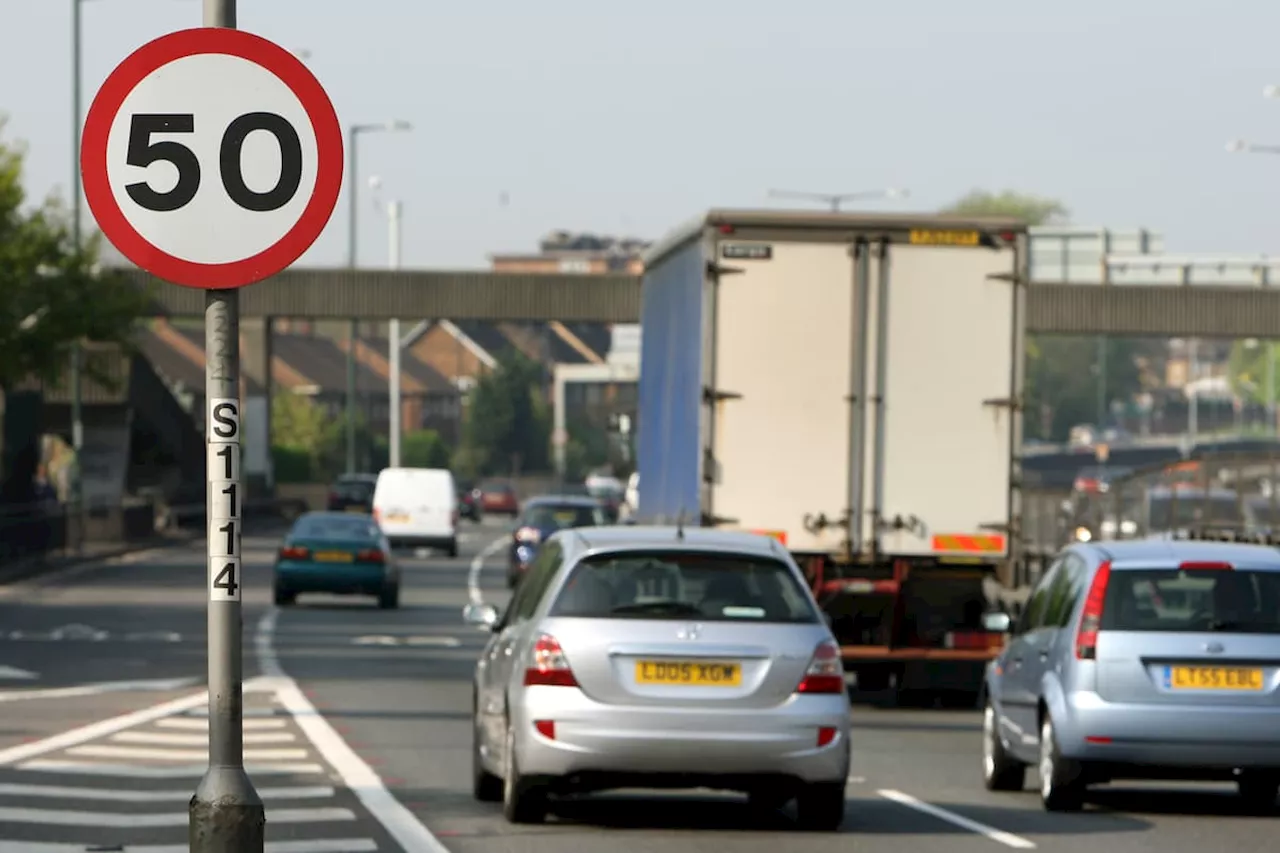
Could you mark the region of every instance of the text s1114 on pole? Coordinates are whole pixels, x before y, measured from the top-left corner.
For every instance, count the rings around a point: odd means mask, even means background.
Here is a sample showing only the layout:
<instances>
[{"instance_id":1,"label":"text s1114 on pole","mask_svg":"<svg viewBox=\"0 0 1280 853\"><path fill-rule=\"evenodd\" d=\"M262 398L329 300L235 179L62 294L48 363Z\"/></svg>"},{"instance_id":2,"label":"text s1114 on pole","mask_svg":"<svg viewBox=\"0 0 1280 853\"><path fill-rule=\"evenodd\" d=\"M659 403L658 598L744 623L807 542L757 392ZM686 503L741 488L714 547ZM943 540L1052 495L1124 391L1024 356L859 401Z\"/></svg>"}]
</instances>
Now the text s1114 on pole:
<instances>
[{"instance_id":1,"label":"text s1114 on pole","mask_svg":"<svg viewBox=\"0 0 1280 853\"><path fill-rule=\"evenodd\" d=\"M199 28L170 33L144 45L120 63L100 88L86 116L80 165L87 202L105 236L129 260L168 283L204 289L240 288L279 273L300 257L323 231L337 203L343 176L343 135L337 115L322 85L296 56L278 45L245 31L220 28Z\"/></svg>"}]
</instances>

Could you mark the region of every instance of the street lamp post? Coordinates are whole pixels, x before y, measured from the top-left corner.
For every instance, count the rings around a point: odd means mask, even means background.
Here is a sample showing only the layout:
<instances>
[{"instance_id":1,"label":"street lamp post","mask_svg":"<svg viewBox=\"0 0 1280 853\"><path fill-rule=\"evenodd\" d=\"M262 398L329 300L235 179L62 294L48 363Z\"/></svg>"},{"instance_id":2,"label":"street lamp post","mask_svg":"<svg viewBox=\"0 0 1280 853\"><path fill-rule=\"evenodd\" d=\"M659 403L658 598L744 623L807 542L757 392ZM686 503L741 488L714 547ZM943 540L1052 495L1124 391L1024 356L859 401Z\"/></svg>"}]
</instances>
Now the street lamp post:
<instances>
[{"instance_id":1,"label":"street lamp post","mask_svg":"<svg viewBox=\"0 0 1280 853\"><path fill-rule=\"evenodd\" d=\"M81 13L83 0L72 0L72 129L72 157L70 198L72 222L72 236L77 252L82 246L80 151L82 104L82 30ZM81 366L82 358L80 340L72 340L69 370L71 433L74 462L71 471L69 496L75 521L73 542L78 552L82 549L84 540L83 490L82 486L83 418Z\"/></svg>"},{"instance_id":2,"label":"street lamp post","mask_svg":"<svg viewBox=\"0 0 1280 853\"><path fill-rule=\"evenodd\" d=\"M839 212L843 203L856 200L877 198L892 199L906 198L910 195L906 189L889 188L881 190L863 191L839 194L830 194L800 191L780 190L769 190L770 197L820 201L828 204L832 212Z\"/></svg>"},{"instance_id":3,"label":"street lamp post","mask_svg":"<svg viewBox=\"0 0 1280 853\"><path fill-rule=\"evenodd\" d=\"M389 122L349 125L348 132L349 167L348 172L348 267L353 270L357 267L358 224L357 155L359 134L369 132L406 132L412 129L408 121L394 120ZM358 318L352 318L350 322L347 358L346 431L346 469L349 474L355 474L356 460L355 414L356 410L356 345L358 334Z\"/></svg>"}]
</instances>

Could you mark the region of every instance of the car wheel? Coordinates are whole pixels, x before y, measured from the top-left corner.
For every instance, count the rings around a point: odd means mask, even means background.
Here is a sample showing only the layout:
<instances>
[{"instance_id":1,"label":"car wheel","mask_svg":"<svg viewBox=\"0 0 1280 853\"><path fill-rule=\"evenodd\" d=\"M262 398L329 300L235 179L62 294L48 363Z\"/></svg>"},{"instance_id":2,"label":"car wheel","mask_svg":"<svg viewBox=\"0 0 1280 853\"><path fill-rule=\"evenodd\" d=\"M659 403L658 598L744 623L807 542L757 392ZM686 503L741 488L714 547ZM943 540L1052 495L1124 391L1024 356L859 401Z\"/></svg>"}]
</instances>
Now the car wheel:
<instances>
[{"instance_id":1,"label":"car wheel","mask_svg":"<svg viewBox=\"0 0 1280 853\"><path fill-rule=\"evenodd\" d=\"M276 606L288 606L294 604L296 600L296 593L277 586L274 589L273 599Z\"/></svg>"},{"instance_id":2,"label":"car wheel","mask_svg":"<svg viewBox=\"0 0 1280 853\"><path fill-rule=\"evenodd\" d=\"M809 783L797 794L796 801L799 827L804 830L824 832L836 832L844 822L845 804L845 781Z\"/></svg>"},{"instance_id":3,"label":"car wheel","mask_svg":"<svg viewBox=\"0 0 1280 853\"><path fill-rule=\"evenodd\" d=\"M1280 792L1280 775L1269 773L1253 771L1245 771L1237 781L1238 792L1249 810L1258 813L1269 813L1275 809L1277 796Z\"/></svg>"},{"instance_id":4,"label":"car wheel","mask_svg":"<svg viewBox=\"0 0 1280 853\"><path fill-rule=\"evenodd\" d=\"M378 606L382 609L397 609L399 602L399 585L393 585L384 588L378 596Z\"/></svg>"},{"instance_id":5,"label":"car wheel","mask_svg":"<svg viewBox=\"0 0 1280 853\"><path fill-rule=\"evenodd\" d=\"M504 818L509 822L519 824L532 824L544 822L547 814L547 805L545 793L542 787L526 779L521 775L515 753L515 736L514 729L508 721L505 739L502 801Z\"/></svg>"},{"instance_id":6,"label":"car wheel","mask_svg":"<svg viewBox=\"0 0 1280 853\"><path fill-rule=\"evenodd\" d=\"M1041 800L1045 809L1052 812L1064 812L1079 811L1083 806L1085 787L1082 771L1079 763L1063 757L1060 752L1051 718L1046 714L1040 733L1040 757L1039 764Z\"/></svg>"},{"instance_id":7,"label":"car wheel","mask_svg":"<svg viewBox=\"0 0 1280 853\"><path fill-rule=\"evenodd\" d=\"M484 802L502 802L504 798L504 792L503 779L487 771L484 766L481 754L481 746L482 740L478 720L478 714L476 712L473 723L473 751L472 756L473 796L478 800Z\"/></svg>"},{"instance_id":8,"label":"car wheel","mask_svg":"<svg viewBox=\"0 0 1280 853\"><path fill-rule=\"evenodd\" d=\"M447 555L451 558L456 558L459 552L457 540L455 539L450 541L447 550Z\"/></svg>"},{"instance_id":9,"label":"car wheel","mask_svg":"<svg viewBox=\"0 0 1280 853\"><path fill-rule=\"evenodd\" d=\"M788 791L772 788L763 788L748 792L748 806L754 814L776 811L782 808L794 796Z\"/></svg>"},{"instance_id":10,"label":"car wheel","mask_svg":"<svg viewBox=\"0 0 1280 853\"><path fill-rule=\"evenodd\" d=\"M984 704L982 733L983 741L983 775L985 787L992 791L1023 791L1025 784L1026 764L1009 756L999 735L998 717L989 698Z\"/></svg>"}]
</instances>

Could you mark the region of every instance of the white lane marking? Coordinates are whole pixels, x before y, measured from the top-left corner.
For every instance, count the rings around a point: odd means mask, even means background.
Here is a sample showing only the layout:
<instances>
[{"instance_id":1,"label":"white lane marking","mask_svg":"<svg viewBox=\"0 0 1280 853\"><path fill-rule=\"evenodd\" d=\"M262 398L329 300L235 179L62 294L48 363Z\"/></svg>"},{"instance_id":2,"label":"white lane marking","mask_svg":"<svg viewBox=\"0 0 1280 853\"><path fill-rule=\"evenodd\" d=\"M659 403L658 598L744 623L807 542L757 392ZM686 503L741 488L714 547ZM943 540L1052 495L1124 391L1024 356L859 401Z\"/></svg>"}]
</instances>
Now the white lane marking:
<instances>
[{"instance_id":1,"label":"white lane marking","mask_svg":"<svg viewBox=\"0 0 1280 853\"><path fill-rule=\"evenodd\" d=\"M160 727L191 730L208 731L208 718L196 718L184 716L177 716L158 720L155 724ZM289 724L287 720L279 718L262 719L258 718L248 718L243 720L243 729L247 732L251 730L275 729L284 728Z\"/></svg>"},{"instance_id":2,"label":"white lane marking","mask_svg":"<svg viewBox=\"0 0 1280 853\"><path fill-rule=\"evenodd\" d=\"M60 688L18 690L5 692L0 692L0 703L25 700L78 697L116 692L143 691L154 691L158 692L183 689L195 685L199 679L192 677L186 678L108 682Z\"/></svg>"},{"instance_id":3,"label":"white lane marking","mask_svg":"<svg viewBox=\"0 0 1280 853\"><path fill-rule=\"evenodd\" d=\"M207 763L173 766L147 766L61 760L37 759L18 765L18 770L49 772L83 776L112 776L147 779L164 779L202 777L208 769ZM324 773L323 765L314 763L285 763L281 764L249 764L244 767L248 775L295 775Z\"/></svg>"},{"instance_id":4,"label":"white lane marking","mask_svg":"<svg viewBox=\"0 0 1280 853\"><path fill-rule=\"evenodd\" d=\"M21 680L32 680L38 678L38 674L34 672L10 666L0 665L0 679Z\"/></svg>"},{"instance_id":5,"label":"white lane marking","mask_svg":"<svg viewBox=\"0 0 1280 853\"><path fill-rule=\"evenodd\" d=\"M255 707L247 707L243 709L243 715L246 725L251 718L264 718L276 716L277 711L271 708ZM207 704L202 706L196 707L191 709L186 712L188 716L198 718L208 718L208 709ZM248 691L251 689L247 683L244 689Z\"/></svg>"},{"instance_id":6,"label":"white lane marking","mask_svg":"<svg viewBox=\"0 0 1280 853\"><path fill-rule=\"evenodd\" d=\"M372 768L355 752L320 714L294 681L286 675L274 650L272 640L280 610L272 608L259 620L254 637L254 645L263 675L277 681L276 696L317 750L337 773L344 785L352 791L366 809L403 849L421 853L448 853L447 849L415 815L395 798Z\"/></svg>"},{"instance_id":7,"label":"white lane marking","mask_svg":"<svg viewBox=\"0 0 1280 853\"><path fill-rule=\"evenodd\" d=\"M166 732L126 731L112 736L110 740L114 742L175 746L202 746L207 744L209 735ZM285 743L295 741L295 734L286 731L257 733L251 732L243 733L242 738L244 744Z\"/></svg>"},{"instance_id":8,"label":"white lane marking","mask_svg":"<svg viewBox=\"0 0 1280 853\"><path fill-rule=\"evenodd\" d=\"M197 705L208 702L208 692L201 692L84 726L30 743L17 745L0 751L0 767L12 764L62 749L75 746L116 733L120 731L149 723L161 718L184 712Z\"/></svg>"},{"instance_id":9,"label":"white lane marking","mask_svg":"<svg viewBox=\"0 0 1280 853\"><path fill-rule=\"evenodd\" d=\"M480 578L485 561L496 553L511 540L504 536L492 541L474 557L470 565L467 580L470 603L478 604L483 603L483 596L480 586Z\"/></svg>"},{"instance_id":10,"label":"white lane marking","mask_svg":"<svg viewBox=\"0 0 1280 853\"><path fill-rule=\"evenodd\" d=\"M1036 844L1028 839L1003 831L953 812L923 801L897 790L882 789L877 791L880 796L953 825L983 836L992 841L1017 849L1036 849Z\"/></svg>"},{"instance_id":11,"label":"white lane marking","mask_svg":"<svg viewBox=\"0 0 1280 853\"><path fill-rule=\"evenodd\" d=\"M146 814L116 814L100 812L86 812L57 809L9 808L0 807L0 822L67 826L122 827L156 828L188 825L190 817L181 811L168 813ZM288 823L306 823L356 820L356 816L350 809L330 807L309 809L286 809L272 810L268 818L273 824Z\"/></svg>"},{"instance_id":12,"label":"white lane marking","mask_svg":"<svg viewBox=\"0 0 1280 853\"><path fill-rule=\"evenodd\" d=\"M392 647L401 646L428 646L450 648L457 648L461 646L461 642L458 638L449 636L421 635L398 637L391 635L365 635L355 638L350 642L354 645L367 646L371 645Z\"/></svg>"},{"instance_id":13,"label":"white lane marking","mask_svg":"<svg viewBox=\"0 0 1280 853\"><path fill-rule=\"evenodd\" d=\"M0 784L0 796L8 796L34 798L72 798L82 800L135 803L188 802L192 792L187 788L172 790L149 791L87 788L70 786L19 784ZM257 792L263 800L292 800L333 798L337 791L329 786L298 787L258 788Z\"/></svg>"},{"instance_id":14,"label":"white lane marking","mask_svg":"<svg viewBox=\"0 0 1280 853\"><path fill-rule=\"evenodd\" d=\"M208 749L172 749L90 744L71 748L65 751L70 755L104 758L113 758L168 761L197 761L208 755ZM308 758L307 749L245 749L243 755L245 760L278 761L293 761Z\"/></svg>"},{"instance_id":15,"label":"white lane marking","mask_svg":"<svg viewBox=\"0 0 1280 853\"><path fill-rule=\"evenodd\" d=\"M336 839L305 841L269 841L264 844L264 853L376 853L378 846L374 841L367 839ZM88 848L83 844L69 844L0 840L0 853L84 853ZM128 853L189 853L189 845L128 845Z\"/></svg>"}]
</instances>

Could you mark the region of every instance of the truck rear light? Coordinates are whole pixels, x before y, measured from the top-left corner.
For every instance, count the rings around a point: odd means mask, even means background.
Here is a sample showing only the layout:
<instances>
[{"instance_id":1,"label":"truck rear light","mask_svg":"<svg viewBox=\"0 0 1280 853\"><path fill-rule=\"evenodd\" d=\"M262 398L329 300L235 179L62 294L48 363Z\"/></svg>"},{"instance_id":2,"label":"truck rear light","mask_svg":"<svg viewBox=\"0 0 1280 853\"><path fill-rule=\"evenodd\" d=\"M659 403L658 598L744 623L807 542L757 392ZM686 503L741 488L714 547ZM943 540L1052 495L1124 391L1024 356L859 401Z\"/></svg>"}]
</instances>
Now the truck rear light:
<instances>
[{"instance_id":1,"label":"truck rear light","mask_svg":"<svg viewBox=\"0 0 1280 853\"><path fill-rule=\"evenodd\" d=\"M384 552L379 549L366 549L357 553L356 558L358 562L375 563L380 564L385 563L386 558Z\"/></svg>"},{"instance_id":2,"label":"truck rear light","mask_svg":"<svg viewBox=\"0 0 1280 853\"><path fill-rule=\"evenodd\" d=\"M1105 561L1099 567L1094 575L1087 594L1076 638L1076 658L1083 660L1090 660L1096 657L1097 638L1100 628L1111 568L1111 561Z\"/></svg>"},{"instance_id":3,"label":"truck rear light","mask_svg":"<svg viewBox=\"0 0 1280 853\"><path fill-rule=\"evenodd\" d=\"M305 560L309 558L309 551L306 547L291 546L281 547L279 554L280 559L287 560Z\"/></svg>"},{"instance_id":4,"label":"truck rear light","mask_svg":"<svg viewBox=\"0 0 1280 853\"><path fill-rule=\"evenodd\" d=\"M539 734L548 739L555 740L555 722L548 720L538 720L534 722L534 728Z\"/></svg>"},{"instance_id":5,"label":"truck rear light","mask_svg":"<svg viewBox=\"0 0 1280 853\"><path fill-rule=\"evenodd\" d=\"M577 683L566 656L558 641L552 635L544 634L539 636L534 645L532 665L525 669L524 686L553 686L576 687Z\"/></svg>"},{"instance_id":6,"label":"truck rear light","mask_svg":"<svg viewBox=\"0 0 1280 853\"><path fill-rule=\"evenodd\" d=\"M826 640L819 644L816 649L804 676L798 684L795 692L810 694L838 694L846 691L840 648L834 641Z\"/></svg>"},{"instance_id":7,"label":"truck rear light","mask_svg":"<svg viewBox=\"0 0 1280 853\"><path fill-rule=\"evenodd\" d=\"M818 731L817 739L816 743L817 747L822 747L828 745L834 741L836 734L836 727L820 727Z\"/></svg>"}]
</instances>

